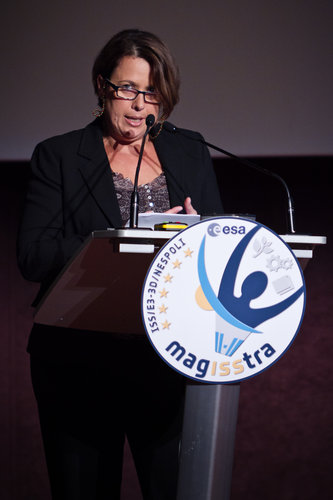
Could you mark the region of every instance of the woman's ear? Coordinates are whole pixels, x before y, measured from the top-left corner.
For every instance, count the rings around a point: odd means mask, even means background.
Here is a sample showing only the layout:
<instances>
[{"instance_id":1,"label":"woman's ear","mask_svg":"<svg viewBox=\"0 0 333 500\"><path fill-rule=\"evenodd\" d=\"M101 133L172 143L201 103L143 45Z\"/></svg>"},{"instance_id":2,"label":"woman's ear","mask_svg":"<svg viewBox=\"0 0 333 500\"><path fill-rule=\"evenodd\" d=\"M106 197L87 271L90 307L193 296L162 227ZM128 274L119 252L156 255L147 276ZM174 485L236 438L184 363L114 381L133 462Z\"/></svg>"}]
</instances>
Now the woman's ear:
<instances>
[{"instance_id":1,"label":"woman's ear","mask_svg":"<svg viewBox=\"0 0 333 500\"><path fill-rule=\"evenodd\" d=\"M104 95L105 86L106 86L104 78L100 75L99 74L96 81L98 90L98 95L101 99Z\"/></svg>"}]
</instances>

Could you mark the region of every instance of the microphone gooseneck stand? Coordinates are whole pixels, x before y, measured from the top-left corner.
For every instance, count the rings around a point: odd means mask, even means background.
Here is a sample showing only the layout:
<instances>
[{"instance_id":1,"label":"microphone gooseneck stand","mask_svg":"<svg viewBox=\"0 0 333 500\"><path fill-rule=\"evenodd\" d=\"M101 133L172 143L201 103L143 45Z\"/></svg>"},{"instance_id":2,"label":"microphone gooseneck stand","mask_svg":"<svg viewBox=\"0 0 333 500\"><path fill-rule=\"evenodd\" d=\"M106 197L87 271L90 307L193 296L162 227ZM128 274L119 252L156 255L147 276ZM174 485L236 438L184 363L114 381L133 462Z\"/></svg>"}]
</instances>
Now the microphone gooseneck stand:
<instances>
[{"instance_id":1,"label":"microphone gooseneck stand","mask_svg":"<svg viewBox=\"0 0 333 500\"><path fill-rule=\"evenodd\" d=\"M240 158L235 155L220 148L203 140L201 142L209 147L230 157L251 168L253 168L262 173L268 175L277 179L282 183L285 189L287 195L288 203L288 227L289 231L293 234L295 233L294 222L294 211L293 200L289 189L286 183L282 177L274 172L273 172L245 159Z\"/></svg>"},{"instance_id":2,"label":"microphone gooseneck stand","mask_svg":"<svg viewBox=\"0 0 333 500\"><path fill-rule=\"evenodd\" d=\"M134 229L138 227L139 200L138 185L138 180L140 169L146 138L155 121L155 117L151 114L149 114L146 119L146 130L143 137L139 154L138 162L135 175L133 192L131 196L130 217L130 228Z\"/></svg>"},{"instance_id":3,"label":"microphone gooseneck stand","mask_svg":"<svg viewBox=\"0 0 333 500\"><path fill-rule=\"evenodd\" d=\"M293 200L289 189L287 184L281 176L250 161L239 157L234 154L223 149L206 141L202 138L192 137L176 127L170 124L165 124L165 129L173 133L179 133L184 136L191 140L195 141L200 142L210 148L238 161L238 162L256 170L266 175L268 175L277 179L282 183L285 189L287 195L288 201L288 230L293 234L295 233L294 218L294 209Z\"/></svg>"}]
</instances>

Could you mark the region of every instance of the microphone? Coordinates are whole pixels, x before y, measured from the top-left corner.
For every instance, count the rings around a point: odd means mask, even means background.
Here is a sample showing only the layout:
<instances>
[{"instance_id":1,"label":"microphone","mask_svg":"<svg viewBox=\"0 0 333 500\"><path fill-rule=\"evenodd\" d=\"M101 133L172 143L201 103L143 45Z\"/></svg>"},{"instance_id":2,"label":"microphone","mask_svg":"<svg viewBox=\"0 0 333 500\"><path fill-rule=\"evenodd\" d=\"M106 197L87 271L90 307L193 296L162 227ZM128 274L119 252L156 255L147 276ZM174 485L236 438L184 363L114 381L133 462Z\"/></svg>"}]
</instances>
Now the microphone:
<instances>
[{"instance_id":1,"label":"microphone","mask_svg":"<svg viewBox=\"0 0 333 500\"><path fill-rule=\"evenodd\" d=\"M178 133L186 137L191 140L198 142L200 142L208 147L236 160L241 163L262 173L268 175L277 179L282 183L285 189L287 195L288 201L288 213L289 217L288 222L288 228L293 235L295 233L294 222L294 211L293 200L288 187L286 183L282 177L276 173L271 171L248 160L240 158L232 153L225 150L206 141L202 138L195 137L191 136L185 132L170 123L166 122L164 124L164 129L171 133Z\"/></svg>"},{"instance_id":2,"label":"microphone","mask_svg":"<svg viewBox=\"0 0 333 500\"><path fill-rule=\"evenodd\" d=\"M139 201L138 184L138 180L139 174L143 153L146 138L155 121L154 115L150 114L146 117L146 130L143 136L140 150L139 155L138 162L135 175L133 192L131 196L130 217L130 223L129 227L133 229L133 228L137 228L138 224Z\"/></svg>"}]
</instances>

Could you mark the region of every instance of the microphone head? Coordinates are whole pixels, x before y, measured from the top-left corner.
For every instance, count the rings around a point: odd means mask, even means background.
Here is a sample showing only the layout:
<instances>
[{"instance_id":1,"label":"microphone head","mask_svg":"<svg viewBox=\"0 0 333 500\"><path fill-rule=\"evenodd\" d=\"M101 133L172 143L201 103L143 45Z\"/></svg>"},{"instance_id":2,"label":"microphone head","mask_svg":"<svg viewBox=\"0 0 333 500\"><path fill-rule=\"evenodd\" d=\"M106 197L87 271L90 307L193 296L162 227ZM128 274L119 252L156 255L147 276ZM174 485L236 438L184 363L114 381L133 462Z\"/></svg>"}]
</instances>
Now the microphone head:
<instances>
[{"instance_id":1,"label":"microphone head","mask_svg":"<svg viewBox=\"0 0 333 500\"><path fill-rule=\"evenodd\" d=\"M146 118L146 125L149 129L150 128L154 125L155 119L154 115L153 114L149 114Z\"/></svg>"}]
</instances>

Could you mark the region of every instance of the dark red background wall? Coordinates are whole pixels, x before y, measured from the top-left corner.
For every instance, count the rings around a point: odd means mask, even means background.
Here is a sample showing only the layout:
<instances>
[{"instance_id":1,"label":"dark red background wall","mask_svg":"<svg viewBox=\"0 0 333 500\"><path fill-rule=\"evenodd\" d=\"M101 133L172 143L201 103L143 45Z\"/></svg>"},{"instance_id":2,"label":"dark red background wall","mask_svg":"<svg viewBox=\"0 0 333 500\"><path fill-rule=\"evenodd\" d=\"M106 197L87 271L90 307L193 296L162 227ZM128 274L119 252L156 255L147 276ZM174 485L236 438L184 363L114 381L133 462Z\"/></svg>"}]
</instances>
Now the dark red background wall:
<instances>
[{"instance_id":1,"label":"dark red background wall","mask_svg":"<svg viewBox=\"0 0 333 500\"><path fill-rule=\"evenodd\" d=\"M304 500L330 498L333 485L332 474L333 439L332 374L333 297L332 232L332 179L333 163L330 157L297 157L291 158L258 158L257 162L283 176L289 185L295 201L296 232L328 236L328 245L316 249L314 258L305 271L307 287L307 308L302 328L291 348L280 361L262 374L241 384L241 391L235 453L232 493L232 500ZM37 289L36 285L23 280L16 266L15 241L27 174L27 163L1 163L0 212L1 229L0 276L0 311L1 315L0 364L0 499L5 500L50 500L35 403L30 383L29 362L25 349L32 321L31 303ZM226 213L256 213L258 221L267 225L280 234L286 232L285 211L286 201L283 189L275 179L253 172L231 160L217 159L215 164ZM140 500L135 474L128 452L125 461L123 500Z\"/></svg>"}]
</instances>

